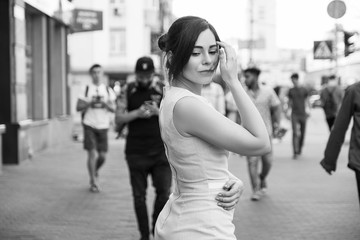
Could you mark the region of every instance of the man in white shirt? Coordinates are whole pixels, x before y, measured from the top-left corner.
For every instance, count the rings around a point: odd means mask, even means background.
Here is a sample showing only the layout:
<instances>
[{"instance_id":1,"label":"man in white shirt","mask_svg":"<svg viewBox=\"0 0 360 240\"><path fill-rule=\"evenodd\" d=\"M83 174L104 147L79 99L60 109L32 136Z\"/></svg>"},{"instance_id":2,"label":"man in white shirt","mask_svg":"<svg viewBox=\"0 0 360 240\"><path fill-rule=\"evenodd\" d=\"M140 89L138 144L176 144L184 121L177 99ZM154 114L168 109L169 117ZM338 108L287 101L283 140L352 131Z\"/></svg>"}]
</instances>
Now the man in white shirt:
<instances>
[{"instance_id":1,"label":"man in white shirt","mask_svg":"<svg viewBox=\"0 0 360 240\"><path fill-rule=\"evenodd\" d=\"M105 161L108 148L108 138L107 134L115 107L115 102L116 96L112 89L101 82L103 75L102 67L98 64L94 64L89 70L90 75L92 79L92 84L86 86L86 88L79 97L76 109L82 113L82 120L84 131L84 148L88 153L88 160L87 164L90 180L90 191L95 192L99 192L98 184L97 183L98 171Z\"/></svg>"},{"instance_id":2,"label":"man in white shirt","mask_svg":"<svg viewBox=\"0 0 360 240\"><path fill-rule=\"evenodd\" d=\"M220 84L214 82L210 82L212 83L203 86L201 94L204 98L206 98L215 109L224 115L225 115L225 97L224 92Z\"/></svg>"},{"instance_id":3,"label":"man in white shirt","mask_svg":"<svg viewBox=\"0 0 360 240\"><path fill-rule=\"evenodd\" d=\"M248 89L247 92L259 111L264 121L268 131L270 140L274 129L279 127L280 119L281 108L280 101L275 92L272 88L259 84L259 77L261 70L257 68L249 68L244 71L245 83ZM267 183L266 179L270 171L272 164L273 159L273 155L272 150L270 153L260 156L247 156L248 167L251 183L253 189L253 193L250 200L258 201L267 190ZM260 174L258 172L258 163L260 160L262 164Z\"/></svg>"}]
</instances>

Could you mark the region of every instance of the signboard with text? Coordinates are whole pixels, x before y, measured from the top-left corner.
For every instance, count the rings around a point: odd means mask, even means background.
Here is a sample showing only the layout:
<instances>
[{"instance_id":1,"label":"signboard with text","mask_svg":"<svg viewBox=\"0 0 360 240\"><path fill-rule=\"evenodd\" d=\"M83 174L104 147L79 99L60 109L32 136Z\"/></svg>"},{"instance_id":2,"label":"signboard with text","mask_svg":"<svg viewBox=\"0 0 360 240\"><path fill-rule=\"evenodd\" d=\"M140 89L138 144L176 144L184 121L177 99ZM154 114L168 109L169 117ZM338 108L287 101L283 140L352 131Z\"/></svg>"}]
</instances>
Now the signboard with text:
<instances>
[{"instance_id":1,"label":"signboard with text","mask_svg":"<svg viewBox=\"0 0 360 240\"><path fill-rule=\"evenodd\" d=\"M73 32L82 32L91 31L102 30L103 28L103 20L102 11L89 10L85 9L74 9L73 14L73 25L72 23Z\"/></svg>"}]
</instances>

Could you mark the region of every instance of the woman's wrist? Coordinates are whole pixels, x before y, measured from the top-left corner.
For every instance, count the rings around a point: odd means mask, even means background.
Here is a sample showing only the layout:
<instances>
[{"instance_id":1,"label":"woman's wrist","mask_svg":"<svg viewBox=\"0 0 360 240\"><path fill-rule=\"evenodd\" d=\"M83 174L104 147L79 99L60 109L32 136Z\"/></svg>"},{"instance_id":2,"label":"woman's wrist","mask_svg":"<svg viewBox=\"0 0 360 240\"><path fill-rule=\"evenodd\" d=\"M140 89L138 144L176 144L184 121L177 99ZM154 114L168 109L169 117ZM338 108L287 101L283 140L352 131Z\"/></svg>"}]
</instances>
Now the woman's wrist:
<instances>
[{"instance_id":1,"label":"woman's wrist","mask_svg":"<svg viewBox=\"0 0 360 240\"><path fill-rule=\"evenodd\" d=\"M239 88L243 89L243 88L240 82L240 81L237 78L233 79L234 80L228 82L228 86L231 92L232 91L238 91Z\"/></svg>"}]
</instances>

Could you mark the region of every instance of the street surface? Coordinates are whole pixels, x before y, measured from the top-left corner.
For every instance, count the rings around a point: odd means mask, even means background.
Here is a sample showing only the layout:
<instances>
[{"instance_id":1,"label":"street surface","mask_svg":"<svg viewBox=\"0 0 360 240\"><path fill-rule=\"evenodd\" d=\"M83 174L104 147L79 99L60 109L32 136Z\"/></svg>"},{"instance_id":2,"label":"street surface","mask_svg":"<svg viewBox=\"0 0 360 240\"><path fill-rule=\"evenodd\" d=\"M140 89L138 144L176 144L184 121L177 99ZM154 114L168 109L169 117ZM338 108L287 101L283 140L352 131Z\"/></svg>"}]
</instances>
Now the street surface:
<instances>
[{"instance_id":1,"label":"street surface","mask_svg":"<svg viewBox=\"0 0 360 240\"><path fill-rule=\"evenodd\" d=\"M0 180L0 240L138 240L139 236L135 219L127 166L123 155L124 140L115 140L115 134L110 133L110 150L106 164L100 173L100 194L88 192L88 178L86 166L86 154L80 142L69 141L65 146L51 149L38 154L31 160L27 160L19 165L5 165ZM307 133L302 156L296 160L292 160L291 128L280 143L274 143L275 160L268 181L268 194L258 202L250 201L251 192L245 157L232 156L229 163L230 171L244 181L246 189L236 209L234 220L236 227L236 237L241 240L360 240L360 214L354 173L347 166L347 158L349 134L340 155L337 172L330 177L319 165L328 135L327 127L321 109L314 109L308 123ZM148 189L149 213L152 208L153 188Z\"/></svg>"}]
</instances>

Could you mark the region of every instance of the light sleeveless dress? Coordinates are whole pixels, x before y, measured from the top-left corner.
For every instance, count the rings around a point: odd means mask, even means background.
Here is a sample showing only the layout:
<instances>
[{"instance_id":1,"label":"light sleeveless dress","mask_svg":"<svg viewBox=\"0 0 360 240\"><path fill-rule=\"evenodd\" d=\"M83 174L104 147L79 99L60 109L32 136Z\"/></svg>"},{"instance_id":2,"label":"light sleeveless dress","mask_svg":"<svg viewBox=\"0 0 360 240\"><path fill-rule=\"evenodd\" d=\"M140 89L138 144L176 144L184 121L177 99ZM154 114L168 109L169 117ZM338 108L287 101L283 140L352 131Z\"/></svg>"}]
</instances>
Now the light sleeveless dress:
<instances>
[{"instance_id":1,"label":"light sleeveless dress","mask_svg":"<svg viewBox=\"0 0 360 240\"><path fill-rule=\"evenodd\" d=\"M215 198L231 175L228 170L228 152L208 143L197 137L181 135L174 126L173 117L173 112L175 104L181 99L185 97L193 97L209 104L203 97L196 95L185 89L174 87L166 87L164 91L164 97L161 103L159 117L161 134L165 147L167 156L171 167L174 191L158 217L155 229L155 240L232 240L236 239L234 232L235 228L232 222L233 218L234 210L227 211L217 205Z\"/></svg>"}]
</instances>

